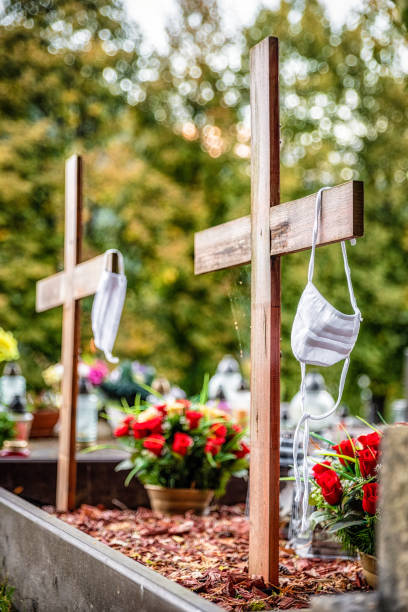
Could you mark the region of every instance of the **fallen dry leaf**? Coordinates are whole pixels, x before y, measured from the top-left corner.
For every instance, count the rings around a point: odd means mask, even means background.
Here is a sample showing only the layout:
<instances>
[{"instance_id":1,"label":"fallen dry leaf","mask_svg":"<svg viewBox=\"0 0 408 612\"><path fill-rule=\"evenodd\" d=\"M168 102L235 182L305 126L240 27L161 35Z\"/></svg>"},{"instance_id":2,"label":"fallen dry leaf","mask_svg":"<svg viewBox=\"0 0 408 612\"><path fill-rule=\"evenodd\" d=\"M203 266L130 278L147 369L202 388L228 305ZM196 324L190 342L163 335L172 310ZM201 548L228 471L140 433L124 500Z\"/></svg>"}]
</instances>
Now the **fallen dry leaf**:
<instances>
[{"instance_id":1,"label":"fallen dry leaf","mask_svg":"<svg viewBox=\"0 0 408 612\"><path fill-rule=\"evenodd\" d=\"M250 610L299 609L308 607L310 596L317 594L339 593L347 591L368 588L362 577L359 563L348 560L337 560L301 559L282 540L280 547L280 584L278 590L264 583L262 577L248 576L248 519L244 516L244 505L214 507L208 516L197 516L190 512L172 517L156 514L144 507L137 510L110 510L84 505L74 512L57 514L61 519L126 555L199 594L224 609L233 612L246 612ZM46 507L47 512L56 513L52 508Z\"/></svg>"}]
</instances>

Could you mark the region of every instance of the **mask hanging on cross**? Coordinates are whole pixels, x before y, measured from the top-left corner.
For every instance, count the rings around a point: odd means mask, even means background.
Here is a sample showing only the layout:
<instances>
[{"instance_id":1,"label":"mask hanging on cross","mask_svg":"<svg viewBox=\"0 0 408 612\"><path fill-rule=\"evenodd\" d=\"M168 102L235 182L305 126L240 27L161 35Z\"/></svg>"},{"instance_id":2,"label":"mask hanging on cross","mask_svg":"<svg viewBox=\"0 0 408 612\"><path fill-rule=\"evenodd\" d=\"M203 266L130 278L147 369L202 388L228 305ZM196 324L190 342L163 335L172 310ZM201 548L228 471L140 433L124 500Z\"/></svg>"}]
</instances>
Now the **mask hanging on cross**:
<instances>
[{"instance_id":1,"label":"mask hanging on cross","mask_svg":"<svg viewBox=\"0 0 408 612\"><path fill-rule=\"evenodd\" d=\"M112 356L112 351L116 338L124 303L126 294L127 281L124 271L123 257L119 250L113 249L108 249L104 255L104 268L93 303L92 310L92 327L95 346L99 349L103 351L107 360L112 363L118 363L118 358ZM118 273L107 270L108 256L111 254L116 254L118 259Z\"/></svg>"},{"instance_id":2,"label":"mask hanging on cross","mask_svg":"<svg viewBox=\"0 0 408 612\"><path fill-rule=\"evenodd\" d=\"M309 421L325 419L333 414L339 405L341 400L350 359L350 354L354 347L360 329L361 313L357 306L353 290L345 243L341 241L341 246L350 299L354 314L343 314L335 308L322 296L313 283L313 278L316 242L318 234L321 211L322 192L329 188L325 187L319 190L316 200L315 218L312 241L312 248L308 274L308 282L300 299L292 328L291 340L292 350L301 367L301 403L302 415L295 430L293 450L295 479L296 479L296 503L300 502L302 492L300 471L298 464L298 449L300 433L300 428L304 425L303 440L303 482L302 533L307 529L307 511L309 496L309 478L307 456L307 450L309 439ZM305 385L306 365L329 366L341 361L345 359L341 375L337 401L331 409L323 414L316 416L305 412Z\"/></svg>"}]
</instances>

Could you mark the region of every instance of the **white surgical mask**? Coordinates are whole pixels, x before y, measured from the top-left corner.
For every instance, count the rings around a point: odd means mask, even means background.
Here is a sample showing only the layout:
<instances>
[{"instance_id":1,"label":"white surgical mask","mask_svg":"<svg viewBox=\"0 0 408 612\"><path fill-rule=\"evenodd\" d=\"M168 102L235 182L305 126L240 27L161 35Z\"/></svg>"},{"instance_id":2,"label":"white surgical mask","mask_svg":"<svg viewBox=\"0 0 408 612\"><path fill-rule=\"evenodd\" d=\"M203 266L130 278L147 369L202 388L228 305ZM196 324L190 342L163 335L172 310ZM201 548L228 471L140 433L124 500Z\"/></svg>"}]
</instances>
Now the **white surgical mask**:
<instances>
[{"instance_id":1,"label":"white surgical mask","mask_svg":"<svg viewBox=\"0 0 408 612\"><path fill-rule=\"evenodd\" d=\"M126 294L127 281L124 272L123 256L117 249L110 249L104 253L104 268L93 303L92 310L92 327L95 346L104 352L107 360L112 363L118 363L118 358L112 356L112 350L117 334ZM119 273L110 272L107 268L108 254L116 253L118 257L118 263Z\"/></svg>"},{"instance_id":2,"label":"white surgical mask","mask_svg":"<svg viewBox=\"0 0 408 612\"><path fill-rule=\"evenodd\" d=\"M340 404L349 365L349 357L357 339L362 318L355 300L347 257L345 242L341 241L341 246L350 299L354 314L343 314L331 305L320 293L313 284L315 254L321 211L322 192L329 188L325 187L318 192L316 200L315 219L312 242L312 249L308 273L308 282L300 299L292 328L291 343L293 352L301 367L301 398L302 416L298 423L295 433L293 450L296 485L296 502L300 502L301 492L301 480L297 454L301 426L304 425L303 442L304 469L303 478L304 483L303 498L302 531L307 530L307 523L306 518L309 494L309 481L307 455L307 450L309 438L309 419L319 420L325 419L332 415ZM345 359L341 375L337 400L334 406L323 414L313 415L304 411L306 365L329 366L341 361Z\"/></svg>"}]
</instances>

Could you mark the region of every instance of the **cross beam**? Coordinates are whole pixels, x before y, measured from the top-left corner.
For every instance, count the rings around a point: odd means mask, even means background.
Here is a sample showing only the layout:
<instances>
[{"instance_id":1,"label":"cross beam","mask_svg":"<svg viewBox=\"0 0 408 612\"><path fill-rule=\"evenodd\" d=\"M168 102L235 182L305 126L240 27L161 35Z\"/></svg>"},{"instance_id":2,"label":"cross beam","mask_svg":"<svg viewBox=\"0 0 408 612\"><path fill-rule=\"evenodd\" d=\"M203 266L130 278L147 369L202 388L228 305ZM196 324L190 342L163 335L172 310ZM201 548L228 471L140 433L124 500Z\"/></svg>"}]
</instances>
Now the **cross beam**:
<instances>
[{"instance_id":1,"label":"cross beam","mask_svg":"<svg viewBox=\"0 0 408 612\"><path fill-rule=\"evenodd\" d=\"M58 511L65 511L75 506L76 477L75 444L76 440L76 409L78 386L78 357L80 342L80 299L95 293L103 270L104 256L99 256L80 264L81 257L82 227L82 158L74 154L66 162L65 185L65 224L64 271L39 281L37 285L36 300L36 311L41 312L63 304L62 349L63 377L62 382L62 405L60 415L61 426L59 441L56 506Z\"/></svg>"},{"instance_id":2,"label":"cross beam","mask_svg":"<svg viewBox=\"0 0 408 612\"><path fill-rule=\"evenodd\" d=\"M247 264L251 262L251 218L249 215L202 231L195 234L195 274L201 274L221 269ZM363 235L363 183L359 181L350 181L323 192L322 205L322 214L317 247ZM297 252L311 248L311 238L314 224L316 193L302 198L275 206L269 210L270 256L279 256Z\"/></svg>"},{"instance_id":3,"label":"cross beam","mask_svg":"<svg viewBox=\"0 0 408 612\"><path fill-rule=\"evenodd\" d=\"M267 582L277 585L279 581L279 488L280 466L280 346L281 320L280 256L311 248L316 194L287 203L280 204L280 177L279 98L278 71L278 39L271 37L262 41L251 50L250 82L251 116L251 215L203 231L195 235L195 273L200 274L251 262L251 399L250 518L249 569L250 575L262 575ZM322 245L349 239L363 235L363 183L352 181L323 192L320 229L317 244Z\"/></svg>"}]
</instances>

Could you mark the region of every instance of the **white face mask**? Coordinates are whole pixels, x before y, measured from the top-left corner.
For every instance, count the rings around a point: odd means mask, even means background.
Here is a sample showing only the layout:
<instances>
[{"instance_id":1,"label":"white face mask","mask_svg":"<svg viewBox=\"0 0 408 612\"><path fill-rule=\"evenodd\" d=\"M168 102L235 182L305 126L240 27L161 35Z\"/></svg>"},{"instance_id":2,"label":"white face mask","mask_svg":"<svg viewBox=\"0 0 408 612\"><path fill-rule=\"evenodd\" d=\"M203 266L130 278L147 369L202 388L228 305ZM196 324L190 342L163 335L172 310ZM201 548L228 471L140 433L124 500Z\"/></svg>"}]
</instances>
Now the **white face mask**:
<instances>
[{"instance_id":1,"label":"white face mask","mask_svg":"<svg viewBox=\"0 0 408 612\"><path fill-rule=\"evenodd\" d=\"M356 303L352 285L345 244L341 242L342 251L351 304L355 314L343 314L331 305L320 293L313 284L313 276L316 244L318 233L321 210L322 192L329 188L325 187L318 192L316 200L315 221L313 230L312 249L308 274L308 282L301 296L293 324L291 338L291 342L293 353L301 365L301 393L302 415L295 432L293 449L296 484L296 501L300 501L301 489L301 481L297 458L300 430L304 423L303 451L304 457L304 481L302 531L306 530L307 526L306 516L309 496L309 481L307 457L307 449L309 438L309 419L319 420L325 419L335 412L340 403L349 365L349 356L356 342L362 318ZM333 407L325 413L320 415L312 415L304 412L306 364L321 366L330 366L342 360L345 360L341 376L337 401Z\"/></svg>"},{"instance_id":2,"label":"white face mask","mask_svg":"<svg viewBox=\"0 0 408 612\"><path fill-rule=\"evenodd\" d=\"M113 357L111 352L115 342L126 294L127 281L124 271L123 256L117 249L111 249L105 252L104 261L104 268L93 303L92 310L92 327L94 338L95 346L104 352L107 360L112 363L118 363L118 358ZM116 253L118 257L119 267L119 273L115 273L107 270L107 258L110 253Z\"/></svg>"}]
</instances>

